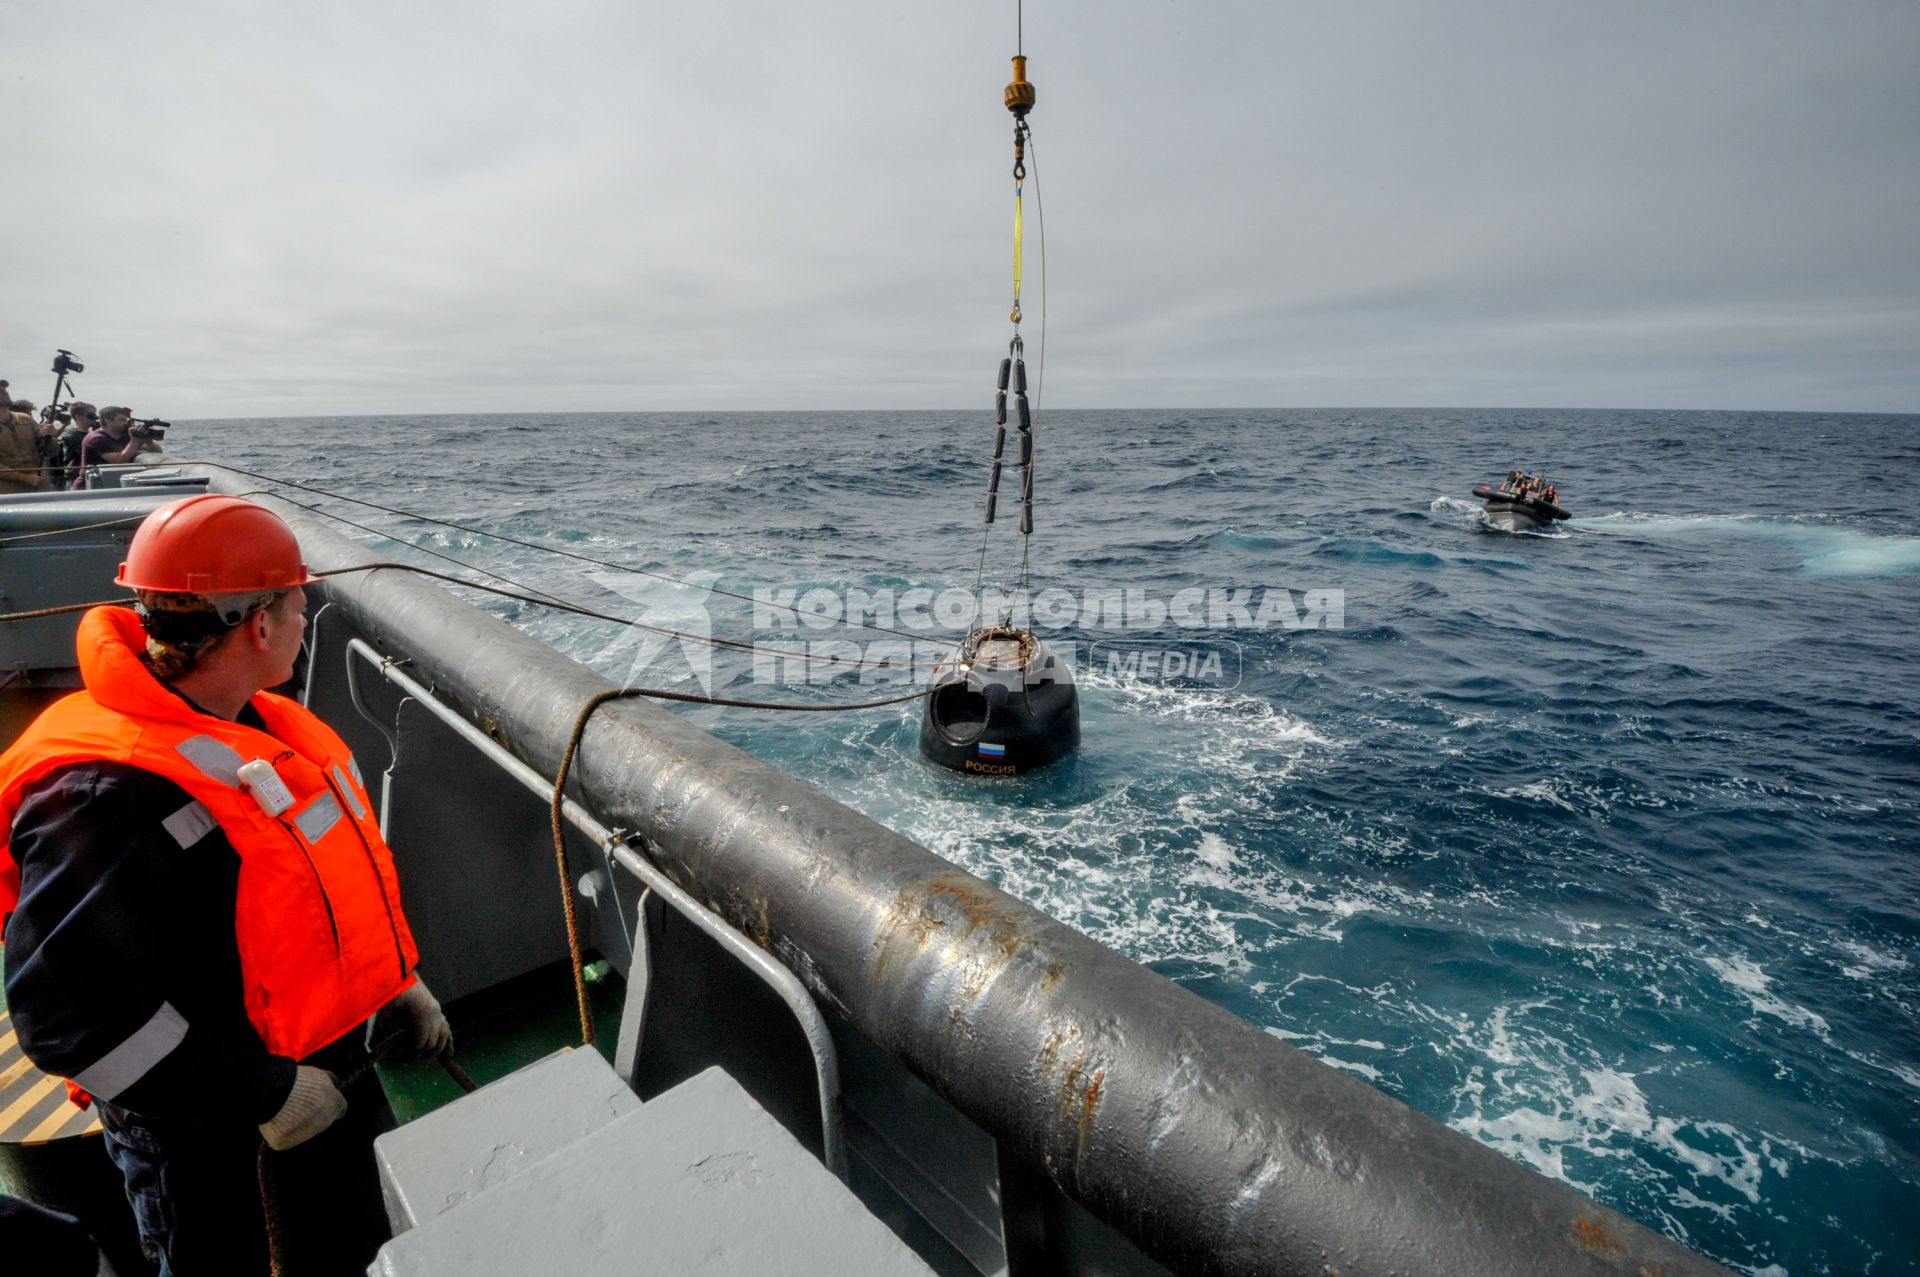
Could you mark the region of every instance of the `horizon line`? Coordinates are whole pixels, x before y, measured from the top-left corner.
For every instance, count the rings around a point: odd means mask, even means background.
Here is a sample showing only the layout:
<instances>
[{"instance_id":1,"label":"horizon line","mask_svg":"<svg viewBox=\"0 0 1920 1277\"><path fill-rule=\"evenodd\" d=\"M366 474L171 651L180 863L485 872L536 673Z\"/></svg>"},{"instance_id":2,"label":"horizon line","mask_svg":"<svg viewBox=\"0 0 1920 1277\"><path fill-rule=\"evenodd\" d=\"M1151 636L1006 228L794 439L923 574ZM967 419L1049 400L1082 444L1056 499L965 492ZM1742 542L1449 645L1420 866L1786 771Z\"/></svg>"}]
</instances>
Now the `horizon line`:
<instances>
[{"instance_id":1,"label":"horizon line","mask_svg":"<svg viewBox=\"0 0 1920 1277\"><path fill-rule=\"evenodd\" d=\"M1347 412L1652 413L1675 415L1754 415L1845 417L1920 417L1920 410L1767 408L1741 407L1707 408L1667 408L1640 406L1468 405L1361 405L1235 406L1034 407L1033 413L1290 413ZM794 409L757 408L541 409L319 412L184 416L174 419L176 423L263 420L305 420L351 418L527 417L532 416L738 416L776 414L794 416L990 413L991 407L969 405L957 407L907 408L816 408Z\"/></svg>"}]
</instances>

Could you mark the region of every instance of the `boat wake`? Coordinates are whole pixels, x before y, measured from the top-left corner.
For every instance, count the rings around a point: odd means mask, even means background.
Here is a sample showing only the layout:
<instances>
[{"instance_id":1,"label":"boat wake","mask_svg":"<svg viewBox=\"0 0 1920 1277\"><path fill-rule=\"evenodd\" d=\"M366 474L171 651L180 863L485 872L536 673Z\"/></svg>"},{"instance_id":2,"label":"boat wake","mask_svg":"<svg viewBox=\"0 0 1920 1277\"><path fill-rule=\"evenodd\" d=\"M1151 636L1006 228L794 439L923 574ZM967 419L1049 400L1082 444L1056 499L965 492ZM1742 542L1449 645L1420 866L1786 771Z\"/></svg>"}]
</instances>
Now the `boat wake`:
<instances>
[{"instance_id":1,"label":"boat wake","mask_svg":"<svg viewBox=\"0 0 1920 1277\"><path fill-rule=\"evenodd\" d=\"M1839 520L1825 516L1772 517L1744 514L1670 515L1636 511L1618 511L1585 521L1585 526L1597 532L1653 538L1695 535L1759 538L1773 541L1798 559L1798 569L1812 575L1834 577L1886 577L1920 571L1920 537L1882 534L1840 525Z\"/></svg>"}]
</instances>

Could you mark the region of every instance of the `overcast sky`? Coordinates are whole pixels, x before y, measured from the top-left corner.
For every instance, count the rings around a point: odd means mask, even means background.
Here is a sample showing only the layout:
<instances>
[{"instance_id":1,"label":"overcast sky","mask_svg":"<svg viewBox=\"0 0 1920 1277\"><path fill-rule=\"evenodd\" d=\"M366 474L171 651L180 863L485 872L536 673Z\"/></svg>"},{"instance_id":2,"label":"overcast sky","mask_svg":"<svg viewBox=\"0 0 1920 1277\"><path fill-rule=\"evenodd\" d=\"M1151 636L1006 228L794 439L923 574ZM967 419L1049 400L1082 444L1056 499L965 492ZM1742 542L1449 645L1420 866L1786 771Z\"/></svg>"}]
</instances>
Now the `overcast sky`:
<instances>
[{"instance_id":1,"label":"overcast sky","mask_svg":"<svg viewBox=\"0 0 1920 1277\"><path fill-rule=\"evenodd\" d=\"M963 407L984 401L1009 332L1010 120L999 101L1015 39L1014 0L711 0L669 5L620 0L331 0L324 4L0 0L0 168L8 177L0 255L0 376L43 401L57 345L87 361L81 394L165 417L492 411ZM1033 0L1024 13L1047 262L1046 407L1557 406L1920 411L1920 2L1892 0ZM1029 357L1041 326L1033 183L1029 182Z\"/></svg>"}]
</instances>

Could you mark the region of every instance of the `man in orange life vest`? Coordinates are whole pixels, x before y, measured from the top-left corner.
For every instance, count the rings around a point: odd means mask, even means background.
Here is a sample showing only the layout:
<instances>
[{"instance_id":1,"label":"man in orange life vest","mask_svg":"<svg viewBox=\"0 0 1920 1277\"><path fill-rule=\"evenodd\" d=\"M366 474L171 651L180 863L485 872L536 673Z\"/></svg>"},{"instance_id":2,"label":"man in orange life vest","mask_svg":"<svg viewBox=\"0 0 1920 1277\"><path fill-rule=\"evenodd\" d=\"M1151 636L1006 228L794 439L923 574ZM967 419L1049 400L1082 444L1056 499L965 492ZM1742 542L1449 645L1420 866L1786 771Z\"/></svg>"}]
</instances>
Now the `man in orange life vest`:
<instances>
[{"instance_id":1,"label":"man in orange life vest","mask_svg":"<svg viewBox=\"0 0 1920 1277\"><path fill-rule=\"evenodd\" d=\"M267 1254L256 1160L264 1140L283 1248L302 1272L363 1273L387 1233L371 1142L394 1121L367 1063L366 1022L378 1038L397 1033L423 1058L451 1050L448 1021L414 970L418 953L401 909L395 872L354 759L341 739L296 701L263 691L289 679L302 641L307 570L293 533L267 509L234 496L198 495L160 507L140 525L116 582L136 590L137 608L102 607L85 614L77 641L85 689L52 705L0 759L0 916L5 915L6 996L25 1052L42 1070L72 1079L99 1103L110 1154L122 1169L145 1249L173 1277L266 1272Z\"/></svg>"}]
</instances>

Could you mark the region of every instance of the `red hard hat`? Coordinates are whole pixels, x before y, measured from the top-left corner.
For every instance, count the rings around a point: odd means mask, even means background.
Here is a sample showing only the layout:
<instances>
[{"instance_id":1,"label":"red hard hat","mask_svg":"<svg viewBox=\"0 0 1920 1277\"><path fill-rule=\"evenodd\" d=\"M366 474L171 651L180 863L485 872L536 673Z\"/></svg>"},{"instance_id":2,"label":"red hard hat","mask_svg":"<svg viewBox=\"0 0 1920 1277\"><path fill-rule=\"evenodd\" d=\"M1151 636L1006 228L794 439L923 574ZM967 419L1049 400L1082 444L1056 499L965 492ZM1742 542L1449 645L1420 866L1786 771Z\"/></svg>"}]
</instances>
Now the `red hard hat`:
<instances>
[{"instance_id":1,"label":"red hard hat","mask_svg":"<svg viewBox=\"0 0 1920 1277\"><path fill-rule=\"evenodd\" d=\"M169 503L155 510L142 522L131 543L127 560L121 564L115 584L134 589L212 595L287 590L313 582L294 534L280 518L266 508L237 496L202 494Z\"/></svg>"}]
</instances>

